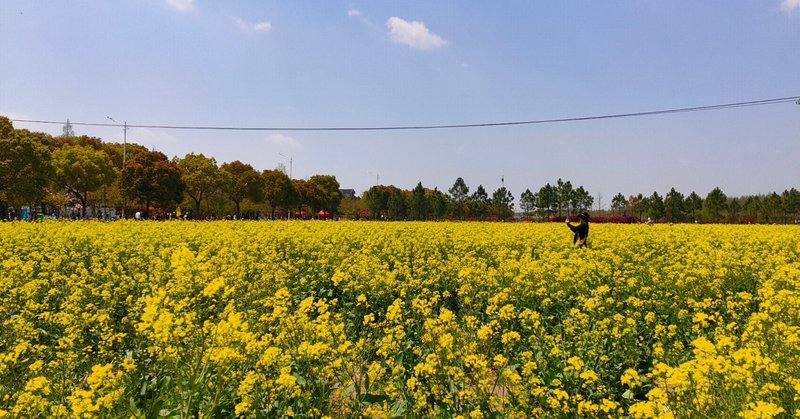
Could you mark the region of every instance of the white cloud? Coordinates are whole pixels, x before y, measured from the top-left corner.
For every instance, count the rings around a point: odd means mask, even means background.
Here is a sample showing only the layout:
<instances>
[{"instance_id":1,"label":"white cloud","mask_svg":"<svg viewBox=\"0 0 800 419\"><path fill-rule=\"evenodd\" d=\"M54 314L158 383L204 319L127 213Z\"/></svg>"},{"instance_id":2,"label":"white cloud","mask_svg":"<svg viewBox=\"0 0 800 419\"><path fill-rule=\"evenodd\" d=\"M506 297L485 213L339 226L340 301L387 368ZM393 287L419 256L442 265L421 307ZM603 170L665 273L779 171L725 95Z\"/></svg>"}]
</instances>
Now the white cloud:
<instances>
[{"instance_id":1,"label":"white cloud","mask_svg":"<svg viewBox=\"0 0 800 419\"><path fill-rule=\"evenodd\" d=\"M460 65L460 67L465 69L470 67L468 63L462 62Z\"/></svg>"},{"instance_id":2,"label":"white cloud","mask_svg":"<svg viewBox=\"0 0 800 419\"><path fill-rule=\"evenodd\" d=\"M788 13L790 13L796 9L800 9L800 0L782 0L782 2L781 6L782 10Z\"/></svg>"},{"instance_id":3,"label":"white cloud","mask_svg":"<svg viewBox=\"0 0 800 419\"><path fill-rule=\"evenodd\" d=\"M167 5L178 11L182 12L192 10L194 6L194 0L166 0Z\"/></svg>"},{"instance_id":4,"label":"white cloud","mask_svg":"<svg viewBox=\"0 0 800 419\"><path fill-rule=\"evenodd\" d=\"M352 19L356 19L362 23L370 27L375 27L374 23L369 19L365 17L361 11L354 9L350 9L347 13L348 17Z\"/></svg>"},{"instance_id":5,"label":"white cloud","mask_svg":"<svg viewBox=\"0 0 800 419\"><path fill-rule=\"evenodd\" d=\"M240 18L236 17L231 17L231 19L241 31L246 32L253 31L257 31L266 32L271 30L272 26L271 22L267 21L252 23L246 21Z\"/></svg>"},{"instance_id":6,"label":"white cloud","mask_svg":"<svg viewBox=\"0 0 800 419\"><path fill-rule=\"evenodd\" d=\"M264 21L262 22L258 22L253 25L253 29L256 31L268 31L272 29L272 24L268 21Z\"/></svg>"},{"instance_id":7,"label":"white cloud","mask_svg":"<svg viewBox=\"0 0 800 419\"><path fill-rule=\"evenodd\" d=\"M389 29L389 36L393 42L406 45L412 48L422 50L430 50L442 47L448 42L439 36L429 31L423 22L413 21L409 22L399 17L392 17L387 20L386 24Z\"/></svg>"},{"instance_id":8,"label":"white cloud","mask_svg":"<svg viewBox=\"0 0 800 419\"><path fill-rule=\"evenodd\" d=\"M266 137L265 141L268 145L280 148L284 148L299 149L301 146L297 140L292 137L282 134L273 134Z\"/></svg>"}]
</instances>

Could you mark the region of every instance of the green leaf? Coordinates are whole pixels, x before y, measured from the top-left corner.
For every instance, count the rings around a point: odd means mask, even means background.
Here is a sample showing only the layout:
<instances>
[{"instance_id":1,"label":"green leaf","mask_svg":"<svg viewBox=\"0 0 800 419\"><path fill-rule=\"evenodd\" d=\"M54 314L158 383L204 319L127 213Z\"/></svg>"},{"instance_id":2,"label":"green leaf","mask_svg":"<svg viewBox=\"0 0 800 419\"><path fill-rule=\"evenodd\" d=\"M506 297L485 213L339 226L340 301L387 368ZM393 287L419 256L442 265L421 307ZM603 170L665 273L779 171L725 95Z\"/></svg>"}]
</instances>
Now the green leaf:
<instances>
[{"instance_id":1,"label":"green leaf","mask_svg":"<svg viewBox=\"0 0 800 419\"><path fill-rule=\"evenodd\" d=\"M391 406L390 411L391 414L396 417L400 417L404 415L407 406L405 400L398 400Z\"/></svg>"},{"instance_id":2,"label":"green leaf","mask_svg":"<svg viewBox=\"0 0 800 419\"><path fill-rule=\"evenodd\" d=\"M384 394L367 394L363 397L364 402L372 404L373 403L380 403L389 399L389 396Z\"/></svg>"},{"instance_id":3,"label":"green leaf","mask_svg":"<svg viewBox=\"0 0 800 419\"><path fill-rule=\"evenodd\" d=\"M341 393L341 396L345 398L347 397L355 391L355 384L351 384L345 388Z\"/></svg>"}]
</instances>

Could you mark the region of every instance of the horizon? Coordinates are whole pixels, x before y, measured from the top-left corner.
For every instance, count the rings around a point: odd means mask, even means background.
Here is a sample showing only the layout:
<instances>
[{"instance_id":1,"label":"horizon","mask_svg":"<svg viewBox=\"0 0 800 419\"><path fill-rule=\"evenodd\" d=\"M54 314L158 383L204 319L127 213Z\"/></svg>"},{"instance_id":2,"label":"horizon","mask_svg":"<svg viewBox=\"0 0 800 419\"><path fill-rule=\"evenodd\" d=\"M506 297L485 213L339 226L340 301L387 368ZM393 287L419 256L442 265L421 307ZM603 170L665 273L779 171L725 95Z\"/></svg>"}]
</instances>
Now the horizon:
<instances>
[{"instance_id":1,"label":"horizon","mask_svg":"<svg viewBox=\"0 0 800 419\"><path fill-rule=\"evenodd\" d=\"M571 118L712 105L791 96L800 92L800 2L792 0L651 4L573 2L566 4L504 3L503 8L478 2L441 3L341 2L302 4L158 0L46 5L14 0L0 4L0 46L8 58L0 64L0 113L11 118L108 124L107 116L132 125L267 126L284 127L450 125ZM135 128L128 130L128 140L179 158L192 151L214 158L220 163L240 160L262 170L291 165L294 179L319 173L336 175L342 188L362 193L377 182L409 190L417 183L446 192L460 176L473 191L480 183L490 192L503 185L514 193L517 207L521 192L563 179L584 187L608 209L612 196L694 191L703 196L717 186L729 196L762 195L797 187L800 176L800 105L787 103L711 111L534 125L422 131L340 132L277 131L271 132L214 132ZM123 128L73 126L75 133L122 143ZM62 126L14 122L15 128L60 135Z\"/></svg>"}]
</instances>

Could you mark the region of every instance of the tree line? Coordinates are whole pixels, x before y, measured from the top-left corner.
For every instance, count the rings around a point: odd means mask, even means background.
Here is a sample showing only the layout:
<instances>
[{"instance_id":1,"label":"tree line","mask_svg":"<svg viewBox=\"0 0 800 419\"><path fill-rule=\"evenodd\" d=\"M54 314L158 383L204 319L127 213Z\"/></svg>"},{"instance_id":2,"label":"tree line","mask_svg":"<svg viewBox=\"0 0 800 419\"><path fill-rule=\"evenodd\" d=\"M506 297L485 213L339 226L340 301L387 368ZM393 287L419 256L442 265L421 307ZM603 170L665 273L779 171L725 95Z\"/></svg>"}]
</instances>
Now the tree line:
<instances>
[{"instance_id":1,"label":"tree line","mask_svg":"<svg viewBox=\"0 0 800 419\"><path fill-rule=\"evenodd\" d=\"M65 135L57 136L15 128L7 118L0 115L0 218L6 218L13 208L24 206L43 208L77 208L79 217L84 218L88 207L127 209L129 214L138 209L148 217L153 211L172 212L181 205L192 218L219 217L229 213L239 218L255 217L256 211L268 206L270 216L275 217L277 212L288 215L335 214L342 198L336 176L321 174L312 176L308 179L291 179L284 172L277 170L258 171L248 164L238 161L228 162L218 165L213 157L190 153L181 158L168 159L165 154L129 142L123 151L123 144L105 142L95 137Z\"/></svg>"},{"instance_id":2,"label":"tree line","mask_svg":"<svg viewBox=\"0 0 800 419\"><path fill-rule=\"evenodd\" d=\"M77 208L79 217L85 217L87 208L113 208L119 210L141 210L149 217L151 211L172 211L179 206L193 218L221 217L227 214L239 218L333 216L339 214L352 218L395 220L461 219L478 220L492 219L505 220L518 215L537 220L563 220L564 216L593 209L594 197L582 186L575 187L569 180L558 179L554 184L547 183L534 192L528 189L520 194L516 212L514 194L503 185L490 194L482 184L472 191L460 176L447 191L425 188L420 181L413 190L404 190L392 185L374 185L355 199L343 199L338 181L334 175L318 174L306 179L292 179L282 170L256 170L251 165L238 161L218 164L214 158L194 153L169 159L162 153L130 142L125 151L122 144L105 142L98 138L74 135L66 126L63 136L57 136L15 128L7 118L0 116L0 219L8 216L10 207ZM649 219L656 222L796 222L800 209L800 193L794 188L759 196L728 197L718 187L703 197L694 192L685 195L673 188L662 197L658 192L625 196L620 192L611 199L610 211L594 210L595 215L618 221Z\"/></svg>"}]
</instances>

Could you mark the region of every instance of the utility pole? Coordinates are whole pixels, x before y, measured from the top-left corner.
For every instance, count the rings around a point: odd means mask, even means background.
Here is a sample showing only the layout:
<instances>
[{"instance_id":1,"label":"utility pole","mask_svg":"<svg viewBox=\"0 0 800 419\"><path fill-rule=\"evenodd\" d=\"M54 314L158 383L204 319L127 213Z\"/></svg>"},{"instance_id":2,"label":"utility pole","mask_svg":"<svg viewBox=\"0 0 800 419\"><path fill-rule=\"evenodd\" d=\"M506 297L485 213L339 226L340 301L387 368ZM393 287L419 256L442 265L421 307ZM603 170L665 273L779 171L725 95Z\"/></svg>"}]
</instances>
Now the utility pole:
<instances>
[{"instance_id":1,"label":"utility pole","mask_svg":"<svg viewBox=\"0 0 800 419\"><path fill-rule=\"evenodd\" d=\"M290 164L289 171L289 176L291 180L292 178L292 172L293 160L292 156L287 156L281 153L277 153L281 156L290 158L289 159Z\"/></svg>"},{"instance_id":2,"label":"utility pole","mask_svg":"<svg viewBox=\"0 0 800 419\"><path fill-rule=\"evenodd\" d=\"M288 157L289 159L290 165L289 170L289 174L290 182L292 179L292 172L293 160L292 156L287 156L279 152L278 154L283 157ZM291 209L287 207L287 220L292 218L291 217Z\"/></svg>"},{"instance_id":3,"label":"utility pole","mask_svg":"<svg viewBox=\"0 0 800 419\"><path fill-rule=\"evenodd\" d=\"M123 131L124 135L123 140L123 152L122 169L124 169L126 162L126 155L127 133L128 129L126 120L123 124ZM125 208L126 204L124 196L123 201L122 216L123 220L125 217ZM110 116L106 116L106 118L117 124L120 124Z\"/></svg>"}]
</instances>

